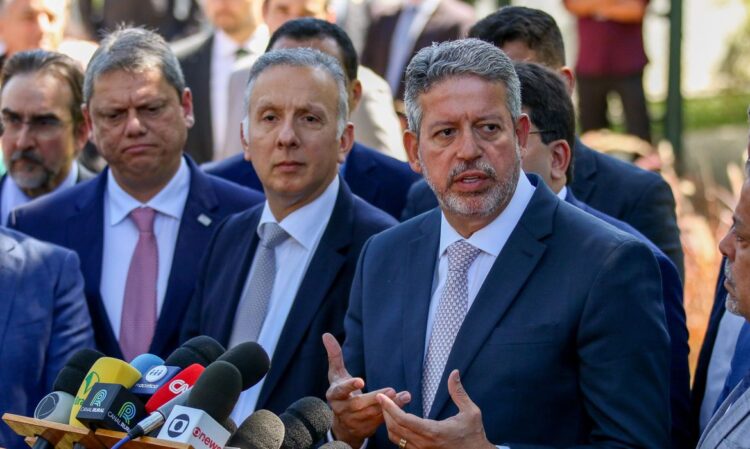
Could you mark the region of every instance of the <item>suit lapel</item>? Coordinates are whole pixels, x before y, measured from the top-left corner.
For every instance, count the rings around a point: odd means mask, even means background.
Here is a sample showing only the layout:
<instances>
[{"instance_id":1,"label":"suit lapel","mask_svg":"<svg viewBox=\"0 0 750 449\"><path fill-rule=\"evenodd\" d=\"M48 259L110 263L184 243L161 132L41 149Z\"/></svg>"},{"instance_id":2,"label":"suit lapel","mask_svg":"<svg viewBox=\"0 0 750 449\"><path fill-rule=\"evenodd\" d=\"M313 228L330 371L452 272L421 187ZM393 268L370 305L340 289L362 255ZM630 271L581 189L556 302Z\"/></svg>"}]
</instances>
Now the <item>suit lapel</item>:
<instances>
[{"instance_id":1,"label":"suit lapel","mask_svg":"<svg viewBox=\"0 0 750 449\"><path fill-rule=\"evenodd\" d=\"M269 372L259 396L257 408L263 407L296 352L317 312L326 298L346 260L346 252L352 241L352 234L354 199L346 184L341 182L337 199L328 224L301 283L279 339L283 344L277 345L272 361L272 368Z\"/></svg>"},{"instance_id":2,"label":"suit lapel","mask_svg":"<svg viewBox=\"0 0 750 449\"><path fill-rule=\"evenodd\" d=\"M574 176L572 185L570 187L574 192L575 196L582 202L587 203L590 199L595 189L595 185L592 179L596 172L596 160L592 154L593 150L587 147L581 142L579 138L576 138L574 149Z\"/></svg>"},{"instance_id":3,"label":"suit lapel","mask_svg":"<svg viewBox=\"0 0 750 449\"><path fill-rule=\"evenodd\" d=\"M718 447L720 443L738 424L743 419L750 414L750 394L747 394L747 384L750 378L746 377L742 384L738 385L723 404L716 412L706 428L702 440L697 447L704 448L713 448Z\"/></svg>"},{"instance_id":4,"label":"suit lapel","mask_svg":"<svg viewBox=\"0 0 750 449\"><path fill-rule=\"evenodd\" d=\"M404 376L406 380L406 390L412 393L413 400L404 408L409 412L421 416L423 399L421 393L421 389L427 320L432 293L432 288L439 247L441 214L439 209L433 209L425 218L420 227L420 234L414 239L409 242L409 254L407 263L404 267L409 286L408 295L401 296L403 361L405 369Z\"/></svg>"},{"instance_id":5,"label":"suit lapel","mask_svg":"<svg viewBox=\"0 0 750 449\"><path fill-rule=\"evenodd\" d=\"M469 369L473 360L483 347L485 341L498 324L519 293L541 258L547 247L541 240L552 232L553 219L558 203L556 197L540 182L536 182L536 190L531 200L507 242L493 265L477 295L464 321L472 325L462 326L457 336L447 362L429 417L435 420L450 402L447 387L447 378L453 368L463 373Z\"/></svg>"},{"instance_id":6,"label":"suit lapel","mask_svg":"<svg viewBox=\"0 0 750 449\"><path fill-rule=\"evenodd\" d=\"M197 242L207 242L219 218L212 213L219 206L215 191L206 177L189 157L185 157L190 171L190 188L181 219L163 305L158 319L154 338L151 344L151 352L155 354L161 354L169 343L169 337L175 335L181 324L180 318L185 314L186 298L189 298L196 282L195 275L198 271L199 257L195 256Z\"/></svg>"},{"instance_id":7,"label":"suit lapel","mask_svg":"<svg viewBox=\"0 0 750 449\"><path fill-rule=\"evenodd\" d=\"M5 342L4 336L7 331L11 316L12 304L16 297L17 291L18 275L16 270L22 269L24 263L14 256L14 250L17 245L13 239L0 231L0 291L3 292L0 299L0 341Z\"/></svg>"}]
</instances>

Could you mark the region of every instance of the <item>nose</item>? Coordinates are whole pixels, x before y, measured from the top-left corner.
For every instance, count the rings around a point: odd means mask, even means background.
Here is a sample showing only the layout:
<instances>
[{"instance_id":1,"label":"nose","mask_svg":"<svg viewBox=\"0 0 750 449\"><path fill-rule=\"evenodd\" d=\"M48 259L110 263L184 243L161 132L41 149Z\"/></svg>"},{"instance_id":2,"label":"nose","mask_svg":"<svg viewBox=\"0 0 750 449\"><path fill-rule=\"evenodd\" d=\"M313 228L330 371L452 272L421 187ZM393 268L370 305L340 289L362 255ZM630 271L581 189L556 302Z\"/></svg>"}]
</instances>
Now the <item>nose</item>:
<instances>
[{"instance_id":1,"label":"nose","mask_svg":"<svg viewBox=\"0 0 750 449\"><path fill-rule=\"evenodd\" d=\"M469 129L460 133L457 143L459 146L457 153L458 158L469 161L476 159L481 156L482 151L476 140L473 132Z\"/></svg>"},{"instance_id":2,"label":"nose","mask_svg":"<svg viewBox=\"0 0 750 449\"><path fill-rule=\"evenodd\" d=\"M141 135L145 133L145 128L136 110L132 109L128 111L128 114L125 131L127 136L134 136Z\"/></svg>"},{"instance_id":3,"label":"nose","mask_svg":"<svg viewBox=\"0 0 750 449\"><path fill-rule=\"evenodd\" d=\"M24 123L20 129L17 133L16 140L16 145L19 150L25 150L34 146L34 132L32 132L31 127L28 123Z\"/></svg>"},{"instance_id":4,"label":"nose","mask_svg":"<svg viewBox=\"0 0 750 449\"><path fill-rule=\"evenodd\" d=\"M732 227L721 240L719 244L719 249L721 253L731 261L735 260L734 259L734 246L732 242L734 238L734 230Z\"/></svg>"},{"instance_id":5,"label":"nose","mask_svg":"<svg viewBox=\"0 0 750 449\"><path fill-rule=\"evenodd\" d=\"M280 128L277 137L277 147L285 149L288 148L297 148L299 145L299 139L294 126L293 119L294 118L290 118L284 121L280 124Z\"/></svg>"}]
</instances>

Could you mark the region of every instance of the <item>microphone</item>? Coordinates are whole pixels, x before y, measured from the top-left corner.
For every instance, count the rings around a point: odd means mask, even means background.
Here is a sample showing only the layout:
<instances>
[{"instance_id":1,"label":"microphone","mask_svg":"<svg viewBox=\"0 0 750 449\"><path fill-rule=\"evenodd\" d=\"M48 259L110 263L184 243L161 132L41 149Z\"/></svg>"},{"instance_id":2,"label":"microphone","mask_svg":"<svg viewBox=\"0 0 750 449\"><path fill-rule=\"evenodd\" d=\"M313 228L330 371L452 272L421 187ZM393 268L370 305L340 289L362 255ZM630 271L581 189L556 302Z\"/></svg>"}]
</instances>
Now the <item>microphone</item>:
<instances>
[{"instance_id":1,"label":"microphone","mask_svg":"<svg viewBox=\"0 0 750 449\"><path fill-rule=\"evenodd\" d=\"M34 411L34 418L57 423L68 423L75 395L86 374L95 362L104 355L98 351L90 349L82 349L73 354L58 374L53 385L53 391L41 399ZM51 449L56 445L38 434L32 449Z\"/></svg>"},{"instance_id":2,"label":"microphone","mask_svg":"<svg viewBox=\"0 0 750 449\"><path fill-rule=\"evenodd\" d=\"M346 443L342 441L331 441L321 446L319 449L352 449L352 447Z\"/></svg>"},{"instance_id":3,"label":"microphone","mask_svg":"<svg viewBox=\"0 0 750 449\"><path fill-rule=\"evenodd\" d=\"M279 449L284 439L285 430L284 425L278 416L269 411L261 409L256 411L243 421L237 430L228 441L227 446L235 447L241 449Z\"/></svg>"},{"instance_id":4,"label":"microphone","mask_svg":"<svg viewBox=\"0 0 750 449\"><path fill-rule=\"evenodd\" d=\"M284 438L281 449L308 449L325 437L332 424L333 417L333 413L326 403L315 397L304 397L290 405L279 417L284 424L285 430Z\"/></svg>"},{"instance_id":5,"label":"microphone","mask_svg":"<svg viewBox=\"0 0 750 449\"><path fill-rule=\"evenodd\" d=\"M196 449L222 449L231 435L220 423L224 423L229 416L241 392L242 380L239 370L231 364L225 361L216 361L207 367L190 392L185 406L178 405L174 407L165 424L158 434L158 438L191 445Z\"/></svg>"},{"instance_id":6,"label":"microphone","mask_svg":"<svg viewBox=\"0 0 750 449\"><path fill-rule=\"evenodd\" d=\"M135 385L132 389L132 392L145 400L153 395L182 371L195 363L206 367L226 351L223 346L211 337L205 336L198 336L187 341L172 352L162 364L151 367ZM162 396L164 402L152 403L152 407L149 412L158 407L171 398Z\"/></svg>"},{"instance_id":7,"label":"microphone","mask_svg":"<svg viewBox=\"0 0 750 449\"><path fill-rule=\"evenodd\" d=\"M132 423L140 421L146 416L145 408L137 398L123 385L115 383L100 383L94 385L90 393L81 406L76 418L92 431L101 428L125 432L130 431Z\"/></svg>"},{"instance_id":8,"label":"microphone","mask_svg":"<svg viewBox=\"0 0 750 449\"><path fill-rule=\"evenodd\" d=\"M164 360L157 356L152 354L146 353L147 354L142 354L134 358L130 363L130 365L137 369L142 375L148 371L155 366L164 364Z\"/></svg>"},{"instance_id":9,"label":"microphone","mask_svg":"<svg viewBox=\"0 0 750 449\"><path fill-rule=\"evenodd\" d=\"M92 366L86 375L77 392L71 410L69 424L81 428L86 428L76 417L82 406L96 383L114 383L122 385L126 388L130 388L140 377L138 370L121 360L109 357L100 357Z\"/></svg>"},{"instance_id":10,"label":"microphone","mask_svg":"<svg viewBox=\"0 0 750 449\"><path fill-rule=\"evenodd\" d=\"M152 413L160 407L182 393L186 391L195 384L205 369L205 368L196 362L180 372L156 391L146 404L146 409L148 413Z\"/></svg>"},{"instance_id":11,"label":"microphone","mask_svg":"<svg viewBox=\"0 0 750 449\"><path fill-rule=\"evenodd\" d=\"M256 384L266 375L270 368L270 361L267 353L257 342L243 342L228 350L216 360L226 361L237 367L242 376L242 391L246 390Z\"/></svg>"}]
</instances>

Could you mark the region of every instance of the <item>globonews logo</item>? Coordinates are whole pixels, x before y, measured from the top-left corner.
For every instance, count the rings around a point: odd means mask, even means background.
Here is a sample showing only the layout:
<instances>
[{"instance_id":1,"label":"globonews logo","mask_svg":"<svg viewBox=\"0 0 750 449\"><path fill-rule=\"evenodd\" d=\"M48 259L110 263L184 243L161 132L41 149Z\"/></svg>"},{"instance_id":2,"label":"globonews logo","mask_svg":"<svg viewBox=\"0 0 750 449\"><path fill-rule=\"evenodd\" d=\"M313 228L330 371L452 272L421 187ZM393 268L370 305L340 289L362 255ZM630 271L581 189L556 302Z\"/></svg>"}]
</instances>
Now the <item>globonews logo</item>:
<instances>
[{"instance_id":1,"label":"globonews logo","mask_svg":"<svg viewBox=\"0 0 750 449\"><path fill-rule=\"evenodd\" d=\"M102 389L97 392L94 396L91 402L91 406L96 407L101 407L103 402L106 398L107 397L107 393L106 389Z\"/></svg>"},{"instance_id":2,"label":"globonews logo","mask_svg":"<svg viewBox=\"0 0 750 449\"><path fill-rule=\"evenodd\" d=\"M177 379L169 383L169 391L174 394L179 394L188 389L189 385L184 380L180 379Z\"/></svg>"},{"instance_id":3,"label":"globonews logo","mask_svg":"<svg viewBox=\"0 0 750 449\"><path fill-rule=\"evenodd\" d=\"M44 397L39 403L36 408L34 412L34 417L37 419L45 419L52 414L56 408L59 401L59 397L57 393L53 392Z\"/></svg>"},{"instance_id":4,"label":"globonews logo","mask_svg":"<svg viewBox=\"0 0 750 449\"><path fill-rule=\"evenodd\" d=\"M168 435L173 438L179 437L181 435L189 428L190 420L189 416L186 414L180 414L173 419L169 426L167 430Z\"/></svg>"},{"instance_id":5,"label":"globonews logo","mask_svg":"<svg viewBox=\"0 0 750 449\"><path fill-rule=\"evenodd\" d=\"M157 365L149 370L144 377L145 382L154 383L160 380L167 374L168 370L166 366L162 365Z\"/></svg>"},{"instance_id":6,"label":"globonews logo","mask_svg":"<svg viewBox=\"0 0 750 449\"><path fill-rule=\"evenodd\" d=\"M130 421L135 417L136 413L136 409L135 405L131 402L125 402L121 407L117 415L119 417L128 425L130 425Z\"/></svg>"}]
</instances>

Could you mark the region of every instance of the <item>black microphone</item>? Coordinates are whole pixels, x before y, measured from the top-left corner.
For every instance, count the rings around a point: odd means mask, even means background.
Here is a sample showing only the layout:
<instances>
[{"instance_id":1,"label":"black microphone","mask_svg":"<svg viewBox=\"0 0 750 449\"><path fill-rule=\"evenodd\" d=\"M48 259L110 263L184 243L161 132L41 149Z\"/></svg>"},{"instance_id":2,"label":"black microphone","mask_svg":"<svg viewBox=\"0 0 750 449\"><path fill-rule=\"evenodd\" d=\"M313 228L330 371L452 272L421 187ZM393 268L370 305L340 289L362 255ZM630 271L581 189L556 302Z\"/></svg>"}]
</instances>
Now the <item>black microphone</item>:
<instances>
[{"instance_id":1,"label":"black microphone","mask_svg":"<svg viewBox=\"0 0 750 449\"><path fill-rule=\"evenodd\" d=\"M352 449L352 447L346 443L341 441L331 441L321 446L319 449Z\"/></svg>"},{"instance_id":2,"label":"black microphone","mask_svg":"<svg viewBox=\"0 0 750 449\"><path fill-rule=\"evenodd\" d=\"M316 443L325 437L332 424L333 417L333 413L326 403L320 399L315 397L305 397L295 402L287 408L287 410L279 416L285 427L285 435L281 449L309 449Z\"/></svg>"},{"instance_id":3,"label":"black microphone","mask_svg":"<svg viewBox=\"0 0 750 449\"><path fill-rule=\"evenodd\" d=\"M178 405L174 407L158 435L158 438L191 445L196 449L222 449L231 435L221 424L227 420L242 390L242 378L238 369L228 362L217 360L206 368L191 390L185 406Z\"/></svg>"},{"instance_id":4,"label":"black microphone","mask_svg":"<svg viewBox=\"0 0 750 449\"><path fill-rule=\"evenodd\" d=\"M242 376L242 390L246 390L256 384L266 375L270 368L270 361L267 353L257 342L243 342L228 350L217 359L229 362L238 368Z\"/></svg>"},{"instance_id":5,"label":"black microphone","mask_svg":"<svg viewBox=\"0 0 750 449\"><path fill-rule=\"evenodd\" d=\"M145 401L180 373L191 365L198 364L205 367L214 361L225 352L225 348L213 338L206 336L198 336L187 341L175 350L165 359L163 364L153 366L136 382L131 391ZM152 410L175 396L171 396L148 408Z\"/></svg>"},{"instance_id":6,"label":"black microphone","mask_svg":"<svg viewBox=\"0 0 750 449\"><path fill-rule=\"evenodd\" d=\"M129 432L135 424L147 416L144 406L127 387L116 383L95 383L76 416L76 418L88 428L95 431L100 428L124 432Z\"/></svg>"},{"instance_id":7,"label":"black microphone","mask_svg":"<svg viewBox=\"0 0 750 449\"><path fill-rule=\"evenodd\" d=\"M283 423L279 417L269 411L261 409L256 411L243 421L237 430L228 441L227 446L235 447L241 449L279 449L283 443L285 431Z\"/></svg>"},{"instance_id":8,"label":"black microphone","mask_svg":"<svg viewBox=\"0 0 750 449\"><path fill-rule=\"evenodd\" d=\"M91 349L82 349L73 354L58 374L53 385L53 391L41 399L34 411L34 418L57 423L67 424L70 418L70 414L77 391L92 366L99 358L105 356L101 352ZM38 435L32 449L52 449L55 445Z\"/></svg>"}]
</instances>

